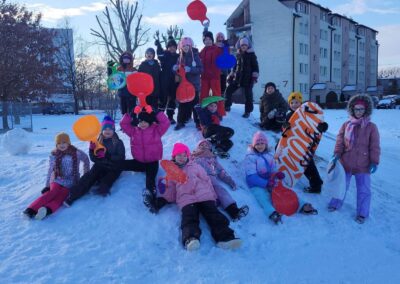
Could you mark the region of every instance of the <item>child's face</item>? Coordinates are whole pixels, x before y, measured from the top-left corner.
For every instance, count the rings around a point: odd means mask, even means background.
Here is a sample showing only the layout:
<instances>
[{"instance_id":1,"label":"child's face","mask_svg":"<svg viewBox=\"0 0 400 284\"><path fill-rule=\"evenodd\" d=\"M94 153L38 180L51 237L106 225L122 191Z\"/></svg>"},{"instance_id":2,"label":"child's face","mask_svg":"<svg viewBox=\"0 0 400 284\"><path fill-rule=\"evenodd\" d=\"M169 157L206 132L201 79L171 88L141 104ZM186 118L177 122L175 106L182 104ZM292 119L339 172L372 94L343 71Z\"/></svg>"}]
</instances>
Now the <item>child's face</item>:
<instances>
[{"instance_id":1,"label":"child's face","mask_svg":"<svg viewBox=\"0 0 400 284\"><path fill-rule=\"evenodd\" d=\"M216 38L217 43L218 42L223 42L224 41L224 37L220 35Z\"/></svg>"},{"instance_id":2,"label":"child's face","mask_svg":"<svg viewBox=\"0 0 400 284\"><path fill-rule=\"evenodd\" d=\"M272 86L268 86L266 89L266 93L269 94L271 94L275 92L275 88Z\"/></svg>"},{"instance_id":3,"label":"child's face","mask_svg":"<svg viewBox=\"0 0 400 284\"><path fill-rule=\"evenodd\" d=\"M181 153L175 156L175 162L180 165L184 165L187 162L188 158L186 154L187 153Z\"/></svg>"},{"instance_id":4,"label":"child's face","mask_svg":"<svg viewBox=\"0 0 400 284\"><path fill-rule=\"evenodd\" d=\"M177 47L175 46L170 46L166 49L171 53L176 53Z\"/></svg>"},{"instance_id":5,"label":"child's face","mask_svg":"<svg viewBox=\"0 0 400 284\"><path fill-rule=\"evenodd\" d=\"M188 53L190 49L190 46L188 45L184 45L182 48L182 49L184 53Z\"/></svg>"},{"instance_id":6,"label":"child's face","mask_svg":"<svg viewBox=\"0 0 400 284\"><path fill-rule=\"evenodd\" d=\"M204 142L200 144L199 147L201 150L211 150L211 149L208 143L206 142Z\"/></svg>"},{"instance_id":7,"label":"child's face","mask_svg":"<svg viewBox=\"0 0 400 284\"><path fill-rule=\"evenodd\" d=\"M240 46L240 48L242 52L246 52L248 49L248 45L244 44Z\"/></svg>"},{"instance_id":8,"label":"child's face","mask_svg":"<svg viewBox=\"0 0 400 284\"><path fill-rule=\"evenodd\" d=\"M298 100L294 99L292 99L289 105L290 105L290 109L293 111L297 110L300 106L301 104Z\"/></svg>"},{"instance_id":9,"label":"child's face","mask_svg":"<svg viewBox=\"0 0 400 284\"><path fill-rule=\"evenodd\" d=\"M154 58L154 54L149 52L145 54L145 58L148 60L153 60Z\"/></svg>"},{"instance_id":10,"label":"child's face","mask_svg":"<svg viewBox=\"0 0 400 284\"><path fill-rule=\"evenodd\" d=\"M216 103L212 103L208 105L207 108L211 113L215 113L217 110L217 105Z\"/></svg>"},{"instance_id":11,"label":"child's face","mask_svg":"<svg viewBox=\"0 0 400 284\"><path fill-rule=\"evenodd\" d=\"M213 42L211 41L213 40L208 37L205 37L204 42L205 46L212 46Z\"/></svg>"},{"instance_id":12,"label":"child's face","mask_svg":"<svg viewBox=\"0 0 400 284\"><path fill-rule=\"evenodd\" d=\"M356 104L353 109L355 118L359 119L359 118L363 117L365 113L365 109L364 105L360 104Z\"/></svg>"},{"instance_id":13,"label":"child's face","mask_svg":"<svg viewBox=\"0 0 400 284\"><path fill-rule=\"evenodd\" d=\"M102 136L103 134L104 138L109 139L107 138L112 138L112 137L114 134L114 130L110 128L107 128L102 131Z\"/></svg>"},{"instance_id":14,"label":"child's face","mask_svg":"<svg viewBox=\"0 0 400 284\"><path fill-rule=\"evenodd\" d=\"M254 145L254 148L260 153L264 152L266 148L266 144L264 143L258 143Z\"/></svg>"},{"instance_id":15,"label":"child's face","mask_svg":"<svg viewBox=\"0 0 400 284\"><path fill-rule=\"evenodd\" d=\"M150 125L149 123L143 120L138 123L138 127L144 130L145 129L149 127Z\"/></svg>"},{"instance_id":16,"label":"child's face","mask_svg":"<svg viewBox=\"0 0 400 284\"><path fill-rule=\"evenodd\" d=\"M123 63L127 64L131 63L131 59L127 57L123 57L123 61L122 59Z\"/></svg>"},{"instance_id":17,"label":"child's face","mask_svg":"<svg viewBox=\"0 0 400 284\"><path fill-rule=\"evenodd\" d=\"M61 142L63 143L58 143L56 146L57 149L61 151L63 151L67 150L67 149L69 146L69 144L65 142Z\"/></svg>"}]
</instances>

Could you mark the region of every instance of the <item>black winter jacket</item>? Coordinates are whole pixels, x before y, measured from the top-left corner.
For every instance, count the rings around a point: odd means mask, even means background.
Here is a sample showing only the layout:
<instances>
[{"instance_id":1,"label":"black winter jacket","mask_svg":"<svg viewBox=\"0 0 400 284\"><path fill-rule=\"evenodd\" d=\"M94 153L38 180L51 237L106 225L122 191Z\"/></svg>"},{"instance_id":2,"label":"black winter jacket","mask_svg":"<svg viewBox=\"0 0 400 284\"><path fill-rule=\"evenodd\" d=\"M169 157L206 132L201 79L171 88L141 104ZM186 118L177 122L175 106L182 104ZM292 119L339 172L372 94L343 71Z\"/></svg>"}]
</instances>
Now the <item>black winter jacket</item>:
<instances>
[{"instance_id":1,"label":"black winter jacket","mask_svg":"<svg viewBox=\"0 0 400 284\"><path fill-rule=\"evenodd\" d=\"M253 74L254 72L258 73L259 72L259 68L258 64L257 57L253 51L248 51L244 53L239 52L236 57L237 61L236 65L233 70L234 70L234 82L241 87L252 87L253 82L252 81Z\"/></svg>"},{"instance_id":2,"label":"black winter jacket","mask_svg":"<svg viewBox=\"0 0 400 284\"><path fill-rule=\"evenodd\" d=\"M286 113L289 107L286 101L283 97L279 90L275 90L275 92L269 95L264 93L261 98L260 105L260 119L262 124L268 123L268 113L274 109L277 109L277 111L282 113Z\"/></svg>"},{"instance_id":3,"label":"black winter jacket","mask_svg":"<svg viewBox=\"0 0 400 284\"><path fill-rule=\"evenodd\" d=\"M153 60L152 66L148 60L144 60L140 65L138 69L140 73L141 72L146 73L152 76L154 84L154 89L151 95L152 96L158 98L159 98L160 90L160 80L161 68L159 63L157 60Z\"/></svg>"}]
</instances>

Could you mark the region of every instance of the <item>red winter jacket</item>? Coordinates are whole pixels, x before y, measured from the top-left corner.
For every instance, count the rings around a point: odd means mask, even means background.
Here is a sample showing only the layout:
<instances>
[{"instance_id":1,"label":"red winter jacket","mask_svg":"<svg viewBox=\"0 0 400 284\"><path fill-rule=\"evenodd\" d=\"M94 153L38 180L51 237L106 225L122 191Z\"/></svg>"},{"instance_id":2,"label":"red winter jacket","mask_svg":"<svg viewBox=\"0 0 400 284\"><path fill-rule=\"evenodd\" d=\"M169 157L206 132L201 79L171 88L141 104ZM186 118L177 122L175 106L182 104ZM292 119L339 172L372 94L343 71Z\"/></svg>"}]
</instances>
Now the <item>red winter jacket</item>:
<instances>
[{"instance_id":1,"label":"red winter jacket","mask_svg":"<svg viewBox=\"0 0 400 284\"><path fill-rule=\"evenodd\" d=\"M200 53L200 58L203 65L203 71L201 75L201 79L210 80L214 79L215 80L220 78L220 74L221 72L219 68L217 67L216 62L217 57L223 53L223 49L215 45L211 45L213 46L208 46L203 48Z\"/></svg>"}]
</instances>

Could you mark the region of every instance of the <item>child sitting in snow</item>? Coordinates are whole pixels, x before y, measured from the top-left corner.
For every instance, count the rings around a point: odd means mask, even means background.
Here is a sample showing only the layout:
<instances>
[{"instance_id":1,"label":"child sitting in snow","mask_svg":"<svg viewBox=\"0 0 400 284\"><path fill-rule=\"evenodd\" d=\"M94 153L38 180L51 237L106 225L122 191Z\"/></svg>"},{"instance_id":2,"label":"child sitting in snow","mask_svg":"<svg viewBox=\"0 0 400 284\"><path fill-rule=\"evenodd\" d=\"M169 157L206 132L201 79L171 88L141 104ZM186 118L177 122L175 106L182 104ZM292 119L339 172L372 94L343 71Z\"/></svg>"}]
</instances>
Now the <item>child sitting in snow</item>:
<instances>
[{"instance_id":1,"label":"child sitting in snow","mask_svg":"<svg viewBox=\"0 0 400 284\"><path fill-rule=\"evenodd\" d=\"M95 143L90 142L89 153L90 159L94 164L88 173L82 176L77 185L76 185L71 188L69 196L64 203L66 206L70 206L75 201L87 193L93 185L98 184L98 187L96 193L103 196L107 196L110 192L113 183L117 180L121 173L119 164L125 159L125 148L123 143L115 132L115 124L111 117L105 116L102 122L102 127L101 132L98 138L98 142L104 146L106 150L100 149L95 153L94 151L96 147Z\"/></svg>"},{"instance_id":2,"label":"child sitting in snow","mask_svg":"<svg viewBox=\"0 0 400 284\"><path fill-rule=\"evenodd\" d=\"M237 221L244 217L248 214L249 209L247 205L238 208L237 203L233 199L226 189L222 186L218 180L219 179L224 182L230 186L232 190L236 190L236 184L232 178L223 168L217 160L217 156L212 153L212 147L211 143L207 140L201 140L198 144L196 149L193 152L191 156L193 161L202 166L209 176L211 180L212 184L217 195L218 200L224 209L229 215L233 221Z\"/></svg>"},{"instance_id":3,"label":"child sitting in snow","mask_svg":"<svg viewBox=\"0 0 400 284\"><path fill-rule=\"evenodd\" d=\"M276 211L272 206L271 195L272 190L275 185L275 178L284 179L284 174L280 172L277 172L276 166L273 155L268 150L268 141L266 136L261 132L259 131L254 134L251 146L250 147L245 159L245 171L247 184L253 194L263 209L263 210L276 225L281 221L281 214ZM304 203L300 208L300 213L307 214L318 214L317 210L313 208L310 203Z\"/></svg>"},{"instance_id":4,"label":"child sitting in snow","mask_svg":"<svg viewBox=\"0 0 400 284\"><path fill-rule=\"evenodd\" d=\"M156 177L159 166L159 160L161 160L163 155L163 147L161 138L165 134L169 127L170 123L166 115L162 112L154 113L155 112L149 113L142 111L137 118L133 115L133 120L129 114L124 115L120 123L121 128L124 133L130 137L131 152L132 154L133 160L125 160L121 165L122 170L126 170L142 172L146 172L146 187L143 191L143 201L152 213L156 212L155 198L156 194Z\"/></svg>"},{"instance_id":5,"label":"child sitting in snow","mask_svg":"<svg viewBox=\"0 0 400 284\"><path fill-rule=\"evenodd\" d=\"M226 153L233 146L233 142L229 139L233 136L234 132L232 128L221 126L220 123L221 118L218 112L218 107L216 103L210 101L210 103L202 103L202 106L198 105L195 108L198 114L200 121L202 129L202 133L204 138L210 138L211 142L215 147L216 152L223 157L227 155Z\"/></svg>"},{"instance_id":6,"label":"child sitting in snow","mask_svg":"<svg viewBox=\"0 0 400 284\"><path fill-rule=\"evenodd\" d=\"M201 231L199 225L199 215L202 214L210 228L212 236L219 247L227 249L233 249L238 248L241 244L241 240L236 238L233 230L229 228L229 220L217 209L216 202L217 197L210 178L202 167L193 161L189 161L190 151L188 147L181 143L176 143L173 148L172 155L172 159L176 164L187 176L187 183L180 183L169 180L168 182L167 189L164 194L160 194L159 200L164 200L163 204L159 203L160 208L167 202L176 202L182 213L181 225L183 246L188 250L194 250L199 248Z\"/></svg>"},{"instance_id":7,"label":"child sitting in snow","mask_svg":"<svg viewBox=\"0 0 400 284\"><path fill-rule=\"evenodd\" d=\"M370 175L376 172L379 163L380 153L380 141L378 127L370 121L373 108L373 102L369 95L360 95L352 96L348 103L347 110L350 116L349 120L342 125L337 136L332 162L335 164L339 158L346 172L346 190L348 189L351 178L354 174L356 180L357 194L357 211L356 222L362 224L369 215L369 211L371 198L371 186ZM334 198L330 201L329 208L330 211L334 211L342 206L343 200Z\"/></svg>"},{"instance_id":8,"label":"child sitting in snow","mask_svg":"<svg viewBox=\"0 0 400 284\"><path fill-rule=\"evenodd\" d=\"M46 185L41 192L43 194L32 203L28 207L23 213L32 218L34 217L40 220L53 213L61 206L68 195L69 189L78 182L80 174L79 173L79 168L80 162L83 162L84 168L83 167L84 173L89 172L89 158L84 152L71 145L69 136L65 133L60 133L55 137L56 149L52 150L49 160L49 167L46 181Z\"/></svg>"}]
</instances>

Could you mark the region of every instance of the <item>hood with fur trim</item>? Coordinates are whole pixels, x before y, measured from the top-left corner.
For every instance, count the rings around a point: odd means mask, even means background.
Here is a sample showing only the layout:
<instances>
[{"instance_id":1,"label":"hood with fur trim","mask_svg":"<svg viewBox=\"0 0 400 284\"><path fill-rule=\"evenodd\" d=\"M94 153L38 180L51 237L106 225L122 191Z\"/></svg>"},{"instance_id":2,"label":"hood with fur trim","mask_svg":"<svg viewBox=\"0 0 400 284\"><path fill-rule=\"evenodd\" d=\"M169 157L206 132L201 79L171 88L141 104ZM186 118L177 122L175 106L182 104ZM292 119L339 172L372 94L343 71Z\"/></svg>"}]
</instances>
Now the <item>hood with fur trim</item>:
<instances>
[{"instance_id":1,"label":"hood with fur trim","mask_svg":"<svg viewBox=\"0 0 400 284\"><path fill-rule=\"evenodd\" d=\"M354 117L354 107L359 100L363 101L366 105L366 110L364 114L364 118L365 117L371 116L373 108L373 102L370 96L366 94L358 94L351 97L348 102L347 109L348 112L350 116Z\"/></svg>"}]
</instances>

